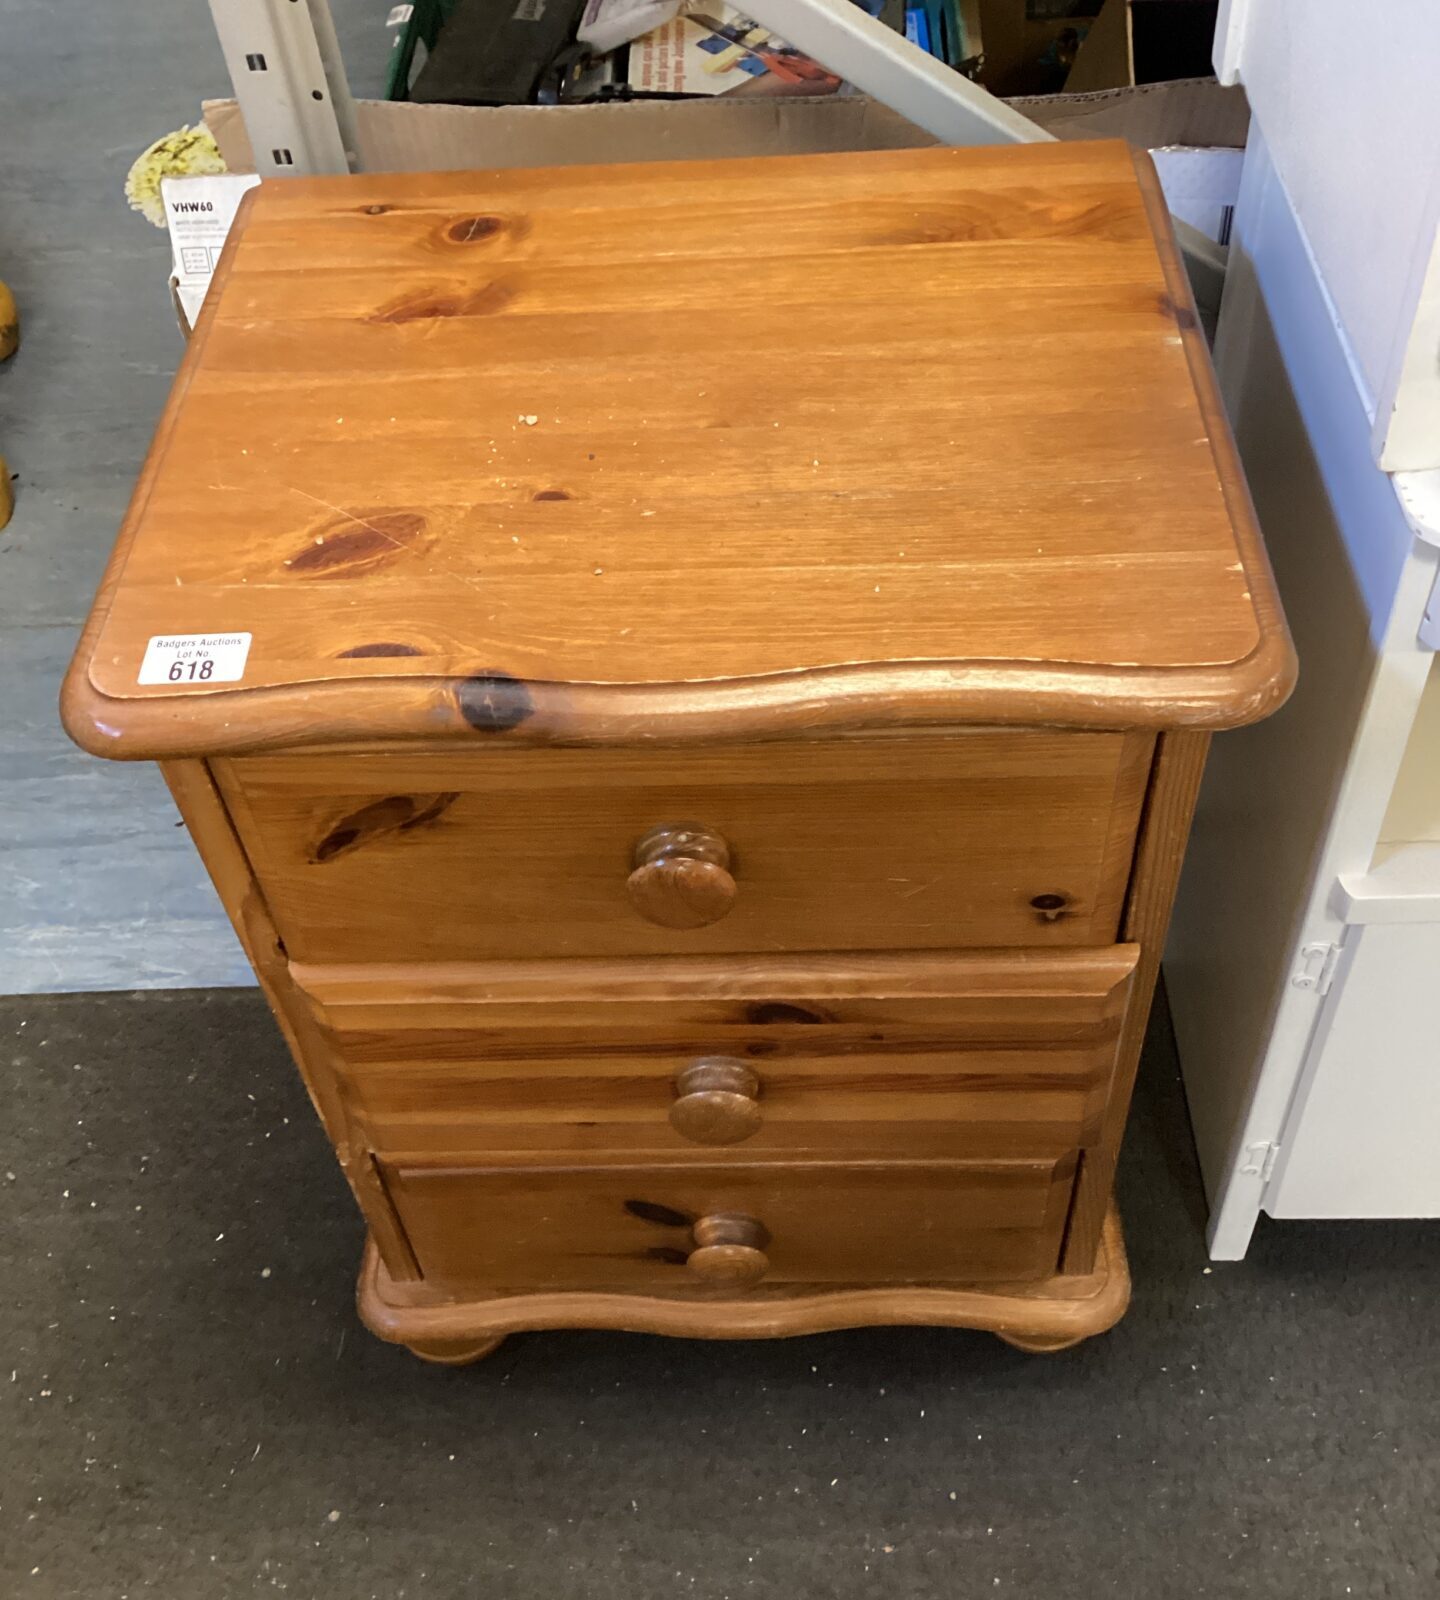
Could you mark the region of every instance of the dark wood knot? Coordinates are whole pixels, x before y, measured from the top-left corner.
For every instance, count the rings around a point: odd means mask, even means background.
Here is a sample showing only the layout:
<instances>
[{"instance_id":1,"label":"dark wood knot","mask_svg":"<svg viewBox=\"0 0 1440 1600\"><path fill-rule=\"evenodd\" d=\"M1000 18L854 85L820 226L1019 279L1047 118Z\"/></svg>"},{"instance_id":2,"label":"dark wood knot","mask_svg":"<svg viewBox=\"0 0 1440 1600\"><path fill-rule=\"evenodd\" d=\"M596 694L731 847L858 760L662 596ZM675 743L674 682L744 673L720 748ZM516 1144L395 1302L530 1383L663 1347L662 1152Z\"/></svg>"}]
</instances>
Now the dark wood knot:
<instances>
[{"instance_id":1,"label":"dark wood knot","mask_svg":"<svg viewBox=\"0 0 1440 1600\"><path fill-rule=\"evenodd\" d=\"M524 681L497 671L473 675L458 682L454 690L458 711L469 726L482 733L505 733L517 727L535 713L534 701Z\"/></svg>"},{"instance_id":2,"label":"dark wood knot","mask_svg":"<svg viewBox=\"0 0 1440 1600\"><path fill-rule=\"evenodd\" d=\"M1039 912L1043 920L1050 922L1056 921L1065 914L1072 904L1070 897L1060 893L1045 893L1034 896L1029 902L1032 908Z\"/></svg>"},{"instance_id":3,"label":"dark wood knot","mask_svg":"<svg viewBox=\"0 0 1440 1600\"><path fill-rule=\"evenodd\" d=\"M478 215L457 219L446 228L445 236L451 243L468 244L481 242L498 234L504 227L503 219L493 215Z\"/></svg>"},{"instance_id":4,"label":"dark wood knot","mask_svg":"<svg viewBox=\"0 0 1440 1600\"><path fill-rule=\"evenodd\" d=\"M639 1199L630 1199L623 1203L625 1211L640 1220L667 1227L689 1228L695 1219L688 1214L660 1204Z\"/></svg>"}]
</instances>

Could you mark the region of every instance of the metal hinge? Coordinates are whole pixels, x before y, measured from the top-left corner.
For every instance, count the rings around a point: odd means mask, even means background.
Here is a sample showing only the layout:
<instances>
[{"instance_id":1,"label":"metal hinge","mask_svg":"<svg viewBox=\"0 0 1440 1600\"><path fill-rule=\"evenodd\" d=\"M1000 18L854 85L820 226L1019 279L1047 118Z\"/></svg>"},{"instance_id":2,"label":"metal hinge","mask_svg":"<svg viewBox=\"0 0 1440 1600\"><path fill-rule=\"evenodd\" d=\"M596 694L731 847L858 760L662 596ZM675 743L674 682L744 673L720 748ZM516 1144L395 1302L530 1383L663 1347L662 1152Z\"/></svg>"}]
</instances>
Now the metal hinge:
<instances>
[{"instance_id":1,"label":"metal hinge","mask_svg":"<svg viewBox=\"0 0 1440 1600\"><path fill-rule=\"evenodd\" d=\"M1314 991L1317 995L1325 995L1331 988L1342 947L1336 942L1308 942L1300 949L1300 964L1292 974L1290 982L1294 987Z\"/></svg>"},{"instance_id":2,"label":"metal hinge","mask_svg":"<svg viewBox=\"0 0 1440 1600\"><path fill-rule=\"evenodd\" d=\"M1437 567L1436 576L1432 585L1431 593L1418 632L1418 641L1423 648L1440 651L1440 567Z\"/></svg>"},{"instance_id":3,"label":"metal hinge","mask_svg":"<svg viewBox=\"0 0 1440 1600\"><path fill-rule=\"evenodd\" d=\"M1423 470L1393 473L1392 480L1403 512L1416 538L1429 547L1440 547L1440 473ZM1418 640L1423 648L1440 652L1440 564L1436 566L1429 596L1418 631Z\"/></svg>"},{"instance_id":4,"label":"metal hinge","mask_svg":"<svg viewBox=\"0 0 1440 1600\"><path fill-rule=\"evenodd\" d=\"M1258 1141L1245 1146L1246 1161L1241 1169L1241 1174L1258 1178L1262 1184L1268 1183L1272 1176L1281 1147L1277 1141Z\"/></svg>"}]
</instances>

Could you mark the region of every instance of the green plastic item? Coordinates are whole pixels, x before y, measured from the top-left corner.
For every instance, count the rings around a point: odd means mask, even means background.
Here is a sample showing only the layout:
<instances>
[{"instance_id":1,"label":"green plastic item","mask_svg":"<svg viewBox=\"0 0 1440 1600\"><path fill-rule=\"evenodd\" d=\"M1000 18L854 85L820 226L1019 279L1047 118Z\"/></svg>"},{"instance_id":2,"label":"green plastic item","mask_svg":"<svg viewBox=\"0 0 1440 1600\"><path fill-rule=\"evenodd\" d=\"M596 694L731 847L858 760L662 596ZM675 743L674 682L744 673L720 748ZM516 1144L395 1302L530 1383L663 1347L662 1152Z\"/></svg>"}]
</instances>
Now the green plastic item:
<instances>
[{"instance_id":1,"label":"green plastic item","mask_svg":"<svg viewBox=\"0 0 1440 1600\"><path fill-rule=\"evenodd\" d=\"M440 32L461 0L414 0L408 8L409 14L397 28L387 67L384 94L387 100L408 101L414 57L418 43L423 43L427 51L433 50Z\"/></svg>"}]
</instances>

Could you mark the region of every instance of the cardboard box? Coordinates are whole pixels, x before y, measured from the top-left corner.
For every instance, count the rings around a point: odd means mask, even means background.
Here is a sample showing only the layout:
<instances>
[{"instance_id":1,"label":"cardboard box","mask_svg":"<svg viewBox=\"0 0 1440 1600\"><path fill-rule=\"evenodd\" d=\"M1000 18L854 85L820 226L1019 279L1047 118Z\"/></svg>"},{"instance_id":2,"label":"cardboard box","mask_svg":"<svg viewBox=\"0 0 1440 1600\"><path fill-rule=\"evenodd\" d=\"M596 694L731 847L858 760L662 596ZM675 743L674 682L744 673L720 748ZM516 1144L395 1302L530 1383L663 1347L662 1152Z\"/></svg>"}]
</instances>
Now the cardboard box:
<instances>
[{"instance_id":1,"label":"cardboard box","mask_svg":"<svg viewBox=\"0 0 1440 1600\"><path fill-rule=\"evenodd\" d=\"M590 105L481 108L382 101L357 101L356 122L363 167L371 171L425 171L755 156L931 146L939 142L891 109L857 94L817 99L646 101ZM1121 137L1142 148L1179 145L1243 146L1249 116L1243 92L1203 79L1085 95L1021 98L1011 103L1060 139ZM232 99L204 103L204 117L231 172L253 172L253 156L238 106Z\"/></svg>"},{"instance_id":2,"label":"cardboard box","mask_svg":"<svg viewBox=\"0 0 1440 1600\"><path fill-rule=\"evenodd\" d=\"M1012 105L1062 139L1120 137L1140 148L1151 149L1174 146L1244 148L1251 114L1242 87L1222 87L1212 77L1084 93L1010 100Z\"/></svg>"},{"instance_id":3,"label":"cardboard box","mask_svg":"<svg viewBox=\"0 0 1440 1600\"><path fill-rule=\"evenodd\" d=\"M886 107L859 96L817 98L654 100L563 106L468 107L365 100L356 103L356 122L362 165L367 172L487 169L753 156L929 146L939 142ZM253 156L238 107L234 101L205 102L204 117L231 172L253 170Z\"/></svg>"}]
</instances>

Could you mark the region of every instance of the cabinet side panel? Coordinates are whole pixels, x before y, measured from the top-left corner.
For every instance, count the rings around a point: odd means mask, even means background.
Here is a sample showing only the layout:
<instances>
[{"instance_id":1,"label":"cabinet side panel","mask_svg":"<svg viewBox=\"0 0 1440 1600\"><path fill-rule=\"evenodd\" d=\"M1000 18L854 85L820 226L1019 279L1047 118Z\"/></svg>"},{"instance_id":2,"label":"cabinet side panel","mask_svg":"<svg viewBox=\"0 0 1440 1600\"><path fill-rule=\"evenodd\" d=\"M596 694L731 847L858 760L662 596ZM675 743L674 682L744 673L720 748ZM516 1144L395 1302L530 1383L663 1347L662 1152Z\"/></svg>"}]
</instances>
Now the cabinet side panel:
<instances>
[{"instance_id":1,"label":"cabinet side panel","mask_svg":"<svg viewBox=\"0 0 1440 1600\"><path fill-rule=\"evenodd\" d=\"M344 1173L372 1231L388 1272L399 1282L418 1277L415 1260L367 1151L352 1132L328 1050L301 996L291 980L282 945L206 762L186 759L160 763L162 774L223 904L296 1063L316 1111L334 1147Z\"/></svg>"},{"instance_id":2,"label":"cabinet side panel","mask_svg":"<svg viewBox=\"0 0 1440 1600\"><path fill-rule=\"evenodd\" d=\"M1140 946L1129 1007L1122 1031L1099 1145L1083 1155L1062 1261L1065 1272L1092 1272L1104 1225L1181 865L1209 745L1208 733L1171 731L1160 737L1144 812L1121 937Z\"/></svg>"}]
</instances>

